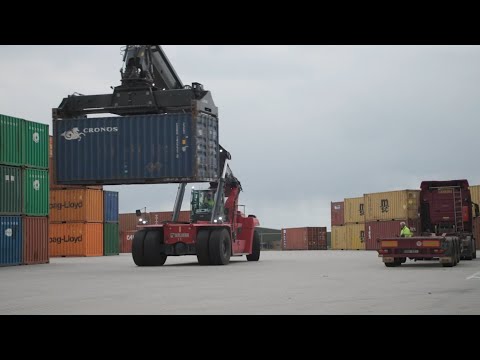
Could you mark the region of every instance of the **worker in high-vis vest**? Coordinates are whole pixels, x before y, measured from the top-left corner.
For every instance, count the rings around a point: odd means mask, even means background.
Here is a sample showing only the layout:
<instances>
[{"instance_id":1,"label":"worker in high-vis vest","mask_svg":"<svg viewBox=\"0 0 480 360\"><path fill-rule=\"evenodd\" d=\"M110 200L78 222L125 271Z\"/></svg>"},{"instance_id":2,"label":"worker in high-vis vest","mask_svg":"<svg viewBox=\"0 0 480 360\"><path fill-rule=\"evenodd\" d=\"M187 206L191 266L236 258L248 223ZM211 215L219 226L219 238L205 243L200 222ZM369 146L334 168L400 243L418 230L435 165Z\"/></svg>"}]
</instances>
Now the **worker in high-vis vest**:
<instances>
[{"instance_id":1,"label":"worker in high-vis vest","mask_svg":"<svg viewBox=\"0 0 480 360\"><path fill-rule=\"evenodd\" d=\"M412 237L412 233L410 229L407 227L405 222L401 222L400 225L401 228L400 237Z\"/></svg>"}]
</instances>

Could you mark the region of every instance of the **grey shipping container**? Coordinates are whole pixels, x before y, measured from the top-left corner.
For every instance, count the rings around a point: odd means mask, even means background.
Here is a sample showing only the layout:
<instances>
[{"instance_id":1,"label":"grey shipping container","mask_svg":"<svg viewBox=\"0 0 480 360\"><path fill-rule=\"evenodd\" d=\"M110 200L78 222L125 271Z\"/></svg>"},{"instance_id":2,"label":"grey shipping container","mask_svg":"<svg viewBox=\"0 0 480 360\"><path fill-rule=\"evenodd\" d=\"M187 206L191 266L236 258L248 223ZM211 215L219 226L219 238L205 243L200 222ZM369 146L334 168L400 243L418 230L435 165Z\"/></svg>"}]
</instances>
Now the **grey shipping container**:
<instances>
[{"instance_id":1,"label":"grey shipping container","mask_svg":"<svg viewBox=\"0 0 480 360\"><path fill-rule=\"evenodd\" d=\"M71 185L89 185L93 184L106 185L129 184L193 182L207 182L217 180L219 172L218 118L201 113L194 117L191 113L114 117L54 120L53 124L54 138L54 155L56 170L56 180L58 184Z\"/></svg>"}]
</instances>

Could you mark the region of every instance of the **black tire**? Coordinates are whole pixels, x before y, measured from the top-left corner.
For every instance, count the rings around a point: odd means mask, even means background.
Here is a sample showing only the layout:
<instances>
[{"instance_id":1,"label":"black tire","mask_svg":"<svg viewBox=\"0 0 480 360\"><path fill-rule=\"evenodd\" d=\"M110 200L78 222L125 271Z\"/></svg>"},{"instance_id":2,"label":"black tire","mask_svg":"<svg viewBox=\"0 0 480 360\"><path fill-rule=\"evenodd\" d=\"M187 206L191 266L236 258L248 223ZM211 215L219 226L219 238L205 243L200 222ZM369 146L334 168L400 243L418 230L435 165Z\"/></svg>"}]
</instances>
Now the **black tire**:
<instances>
[{"instance_id":1,"label":"black tire","mask_svg":"<svg viewBox=\"0 0 480 360\"><path fill-rule=\"evenodd\" d=\"M134 235L134 237L132 241L132 256L134 263L138 266L145 266L144 251L144 241L147 231L145 230L138 230Z\"/></svg>"},{"instance_id":2,"label":"black tire","mask_svg":"<svg viewBox=\"0 0 480 360\"><path fill-rule=\"evenodd\" d=\"M252 252L252 253L246 256L248 262L249 261L258 261L260 257L261 248L260 237L257 231L254 231L253 237Z\"/></svg>"},{"instance_id":3,"label":"black tire","mask_svg":"<svg viewBox=\"0 0 480 360\"><path fill-rule=\"evenodd\" d=\"M166 254L162 253L163 235L163 229L161 230L152 230L148 231L145 237L144 244L144 252L145 266L163 266L167 258Z\"/></svg>"},{"instance_id":4,"label":"black tire","mask_svg":"<svg viewBox=\"0 0 480 360\"><path fill-rule=\"evenodd\" d=\"M386 267L396 267L397 266L396 263L384 263Z\"/></svg>"},{"instance_id":5,"label":"black tire","mask_svg":"<svg viewBox=\"0 0 480 360\"><path fill-rule=\"evenodd\" d=\"M230 235L227 229L214 229L210 234L208 247L209 251L210 265L228 265L231 255L231 242Z\"/></svg>"},{"instance_id":6,"label":"black tire","mask_svg":"<svg viewBox=\"0 0 480 360\"><path fill-rule=\"evenodd\" d=\"M402 263L402 264L406 262L407 258L405 256L404 258L400 258L400 263Z\"/></svg>"},{"instance_id":7,"label":"black tire","mask_svg":"<svg viewBox=\"0 0 480 360\"><path fill-rule=\"evenodd\" d=\"M201 265L210 265L209 246L209 241L210 231L206 229L203 229L198 231L196 241L196 252L198 263Z\"/></svg>"}]
</instances>

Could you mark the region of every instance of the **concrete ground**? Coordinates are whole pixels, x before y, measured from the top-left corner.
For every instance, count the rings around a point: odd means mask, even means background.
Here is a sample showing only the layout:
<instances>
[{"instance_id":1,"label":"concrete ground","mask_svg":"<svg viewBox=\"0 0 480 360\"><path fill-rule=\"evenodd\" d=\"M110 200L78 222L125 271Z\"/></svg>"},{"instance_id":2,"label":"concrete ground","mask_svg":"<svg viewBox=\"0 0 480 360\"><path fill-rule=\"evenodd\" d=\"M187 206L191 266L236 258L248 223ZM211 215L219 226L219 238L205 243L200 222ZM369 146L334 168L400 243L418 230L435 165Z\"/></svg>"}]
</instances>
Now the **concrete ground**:
<instances>
[{"instance_id":1,"label":"concrete ground","mask_svg":"<svg viewBox=\"0 0 480 360\"><path fill-rule=\"evenodd\" d=\"M454 268L444 268L437 262L414 262L409 260L400 267L387 269L374 251L263 251L259 262L247 262L245 257L235 257L228 266L199 266L195 256L170 257L163 267L136 267L129 253L117 256L86 258L52 258L50 264L9 267L0 267L0 314L480 314L480 258L470 261L462 261Z\"/></svg>"}]
</instances>

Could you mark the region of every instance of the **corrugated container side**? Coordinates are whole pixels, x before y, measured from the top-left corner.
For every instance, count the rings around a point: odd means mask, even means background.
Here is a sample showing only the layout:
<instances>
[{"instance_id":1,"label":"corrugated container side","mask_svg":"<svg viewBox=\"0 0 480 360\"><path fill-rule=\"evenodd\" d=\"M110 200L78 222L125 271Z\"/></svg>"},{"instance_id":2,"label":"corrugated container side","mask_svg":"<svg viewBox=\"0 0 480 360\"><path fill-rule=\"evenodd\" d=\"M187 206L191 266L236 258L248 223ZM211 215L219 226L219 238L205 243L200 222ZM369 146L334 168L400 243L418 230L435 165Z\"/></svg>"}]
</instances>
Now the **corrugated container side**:
<instances>
[{"instance_id":1,"label":"corrugated container side","mask_svg":"<svg viewBox=\"0 0 480 360\"><path fill-rule=\"evenodd\" d=\"M108 256L109 255L119 255L119 228L118 223L104 223L104 255Z\"/></svg>"},{"instance_id":2,"label":"corrugated container side","mask_svg":"<svg viewBox=\"0 0 480 360\"><path fill-rule=\"evenodd\" d=\"M54 155L57 174L57 183L62 184L106 185L125 184L188 182L199 182L216 181L219 171L218 119L203 113L193 118L191 113L181 113L98 118L54 120Z\"/></svg>"},{"instance_id":3,"label":"corrugated container side","mask_svg":"<svg viewBox=\"0 0 480 360\"><path fill-rule=\"evenodd\" d=\"M119 219L119 193L112 191L104 191L104 222L118 223Z\"/></svg>"},{"instance_id":4,"label":"corrugated container side","mask_svg":"<svg viewBox=\"0 0 480 360\"><path fill-rule=\"evenodd\" d=\"M138 222L138 218L135 213L122 213L124 214L119 214L119 229L121 233L128 231L136 230Z\"/></svg>"},{"instance_id":5,"label":"corrugated container side","mask_svg":"<svg viewBox=\"0 0 480 360\"><path fill-rule=\"evenodd\" d=\"M331 225L334 226L339 226L344 224L344 203L343 201L341 202L331 202Z\"/></svg>"},{"instance_id":6,"label":"corrugated container side","mask_svg":"<svg viewBox=\"0 0 480 360\"><path fill-rule=\"evenodd\" d=\"M126 231L122 233L121 234L121 241L120 252L123 253L131 253L132 251L132 243L134 235L136 231Z\"/></svg>"},{"instance_id":7,"label":"corrugated container side","mask_svg":"<svg viewBox=\"0 0 480 360\"><path fill-rule=\"evenodd\" d=\"M475 239L477 252L478 251L480 251L480 217L477 217L473 219L473 235Z\"/></svg>"},{"instance_id":8,"label":"corrugated container side","mask_svg":"<svg viewBox=\"0 0 480 360\"><path fill-rule=\"evenodd\" d=\"M164 211L162 212L153 212L147 213L147 219L150 225L151 224L160 224L165 221L172 221L173 211ZM178 221L182 222L186 222L190 221L190 211L180 211L178 219Z\"/></svg>"},{"instance_id":9,"label":"corrugated container side","mask_svg":"<svg viewBox=\"0 0 480 360\"><path fill-rule=\"evenodd\" d=\"M472 202L473 202L480 205L480 185L472 185L468 187L470 188L471 198Z\"/></svg>"},{"instance_id":10,"label":"corrugated container side","mask_svg":"<svg viewBox=\"0 0 480 360\"><path fill-rule=\"evenodd\" d=\"M67 223L55 224L51 223L49 227L49 251L50 257L76 256L80 257L87 256L103 256L103 223Z\"/></svg>"},{"instance_id":11,"label":"corrugated container side","mask_svg":"<svg viewBox=\"0 0 480 360\"><path fill-rule=\"evenodd\" d=\"M411 219L415 219L419 217L420 194L420 190L401 190L396 191L366 194L364 195L365 201L365 221L367 222L376 220L383 221L399 220L408 218Z\"/></svg>"},{"instance_id":12,"label":"corrugated container side","mask_svg":"<svg viewBox=\"0 0 480 360\"><path fill-rule=\"evenodd\" d=\"M331 231L331 249L334 250L345 250L347 246L346 245L346 227L344 226L332 226Z\"/></svg>"},{"instance_id":13,"label":"corrugated container side","mask_svg":"<svg viewBox=\"0 0 480 360\"><path fill-rule=\"evenodd\" d=\"M326 227L307 227L306 232L309 244L309 250L326 250L327 248L327 244Z\"/></svg>"},{"instance_id":14,"label":"corrugated container side","mask_svg":"<svg viewBox=\"0 0 480 360\"><path fill-rule=\"evenodd\" d=\"M348 198L344 198L344 220L346 224L353 223L365 223L365 214L364 197Z\"/></svg>"},{"instance_id":15,"label":"corrugated container side","mask_svg":"<svg viewBox=\"0 0 480 360\"><path fill-rule=\"evenodd\" d=\"M365 250L366 245L365 242L365 224L345 224L346 232L346 250Z\"/></svg>"},{"instance_id":16,"label":"corrugated container side","mask_svg":"<svg viewBox=\"0 0 480 360\"><path fill-rule=\"evenodd\" d=\"M36 264L49 263L49 230L48 232L49 222L48 217L22 217L23 237L23 257L22 264Z\"/></svg>"},{"instance_id":17,"label":"corrugated container side","mask_svg":"<svg viewBox=\"0 0 480 360\"><path fill-rule=\"evenodd\" d=\"M30 121L24 120L21 127L21 135L22 159L23 165L30 167L48 169L49 136L49 125Z\"/></svg>"},{"instance_id":18,"label":"corrugated container side","mask_svg":"<svg viewBox=\"0 0 480 360\"><path fill-rule=\"evenodd\" d=\"M28 168L22 171L23 191L23 212L25 215L38 216L49 216L49 181L48 170L43 170Z\"/></svg>"},{"instance_id":19,"label":"corrugated container side","mask_svg":"<svg viewBox=\"0 0 480 360\"><path fill-rule=\"evenodd\" d=\"M84 189L68 189L64 190L50 190L50 222L103 222L103 201L104 199L102 190Z\"/></svg>"},{"instance_id":20,"label":"corrugated container side","mask_svg":"<svg viewBox=\"0 0 480 360\"><path fill-rule=\"evenodd\" d=\"M307 228L282 228L282 250L308 250L308 245Z\"/></svg>"},{"instance_id":21,"label":"corrugated container side","mask_svg":"<svg viewBox=\"0 0 480 360\"><path fill-rule=\"evenodd\" d=\"M23 238L22 233L22 220L20 216L0 216L0 266L19 265L22 261Z\"/></svg>"},{"instance_id":22,"label":"corrugated container side","mask_svg":"<svg viewBox=\"0 0 480 360\"><path fill-rule=\"evenodd\" d=\"M0 164L0 215L20 215L22 212L22 180L21 176L22 172L20 167L4 166Z\"/></svg>"},{"instance_id":23,"label":"corrugated container side","mask_svg":"<svg viewBox=\"0 0 480 360\"><path fill-rule=\"evenodd\" d=\"M394 237L398 237L400 234L400 224L402 221L406 222L413 234L413 236L419 235L421 231L419 219L403 219L405 220L385 221L379 221L367 222L365 226L366 250L378 250L378 238Z\"/></svg>"},{"instance_id":24,"label":"corrugated container side","mask_svg":"<svg viewBox=\"0 0 480 360\"><path fill-rule=\"evenodd\" d=\"M0 114L0 164L18 166L22 165L21 151L20 138L20 131L21 127L22 119L12 117L5 115Z\"/></svg>"}]
</instances>

